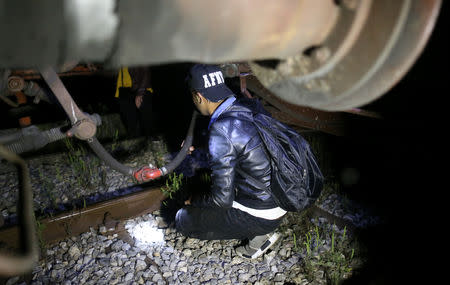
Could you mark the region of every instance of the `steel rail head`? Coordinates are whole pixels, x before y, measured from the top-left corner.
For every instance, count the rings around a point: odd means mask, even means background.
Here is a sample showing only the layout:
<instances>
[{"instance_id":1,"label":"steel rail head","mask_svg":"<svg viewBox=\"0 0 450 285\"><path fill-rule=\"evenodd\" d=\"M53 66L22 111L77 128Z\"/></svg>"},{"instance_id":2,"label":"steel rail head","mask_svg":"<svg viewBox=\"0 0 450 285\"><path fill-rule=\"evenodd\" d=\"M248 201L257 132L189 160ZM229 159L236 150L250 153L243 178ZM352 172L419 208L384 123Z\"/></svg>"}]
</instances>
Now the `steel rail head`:
<instances>
[{"instance_id":1,"label":"steel rail head","mask_svg":"<svg viewBox=\"0 0 450 285\"><path fill-rule=\"evenodd\" d=\"M19 202L19 208L18 212L21 229L20 232L21 245L23 250L21 254L15 255L0 255L0 276L12 276L24 274L32 270L38 261L38 251L36 231L36 224L33 209L33 195L31 185L29 171L26 162L17 155L10 151L0 144L0 156L13 163L20 169L19 174L20 181Z\"/></svg>"}]
</instances>

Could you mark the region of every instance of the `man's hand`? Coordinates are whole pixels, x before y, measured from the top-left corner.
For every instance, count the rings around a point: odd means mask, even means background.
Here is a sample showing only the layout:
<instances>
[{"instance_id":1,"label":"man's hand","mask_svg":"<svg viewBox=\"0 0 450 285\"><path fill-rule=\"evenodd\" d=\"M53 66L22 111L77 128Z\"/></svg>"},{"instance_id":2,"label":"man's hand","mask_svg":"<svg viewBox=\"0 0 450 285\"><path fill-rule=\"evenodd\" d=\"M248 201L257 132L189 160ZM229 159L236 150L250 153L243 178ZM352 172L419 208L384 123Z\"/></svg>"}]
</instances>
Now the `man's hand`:
<instances>
[{"instance_id":1,"label":"man's hand","mask_svg":"<svg viewBox=\"0 0 450 285\"><path fill-rule=\"evenodd\" d=\"M137 108L140 108L142 104L143 100L143 95L137 95L135 98L135 103Z\"/></svg>"},{"instance_id":2,"label":"man's hand","mask_svg":"<svg viewBox=\"0 0 450 285\"><path fill-rule=\"evenodd\" d=\"M191 153L195 150L194 146L190 146L187 153L188 155L193 154ZM182 148L184 146L184 142L185 142L183 139L181 146Z\"/></svg>"},{"instance_id":3,"label":"man's hand","mask_svg":"<svg viewBox=\"0 0 450 285\"><path fill-rule=\"evenodd\" d=\"M191 205L191 198L190 198L184 202L184 205Z\"/></svg>"}]
</instances>

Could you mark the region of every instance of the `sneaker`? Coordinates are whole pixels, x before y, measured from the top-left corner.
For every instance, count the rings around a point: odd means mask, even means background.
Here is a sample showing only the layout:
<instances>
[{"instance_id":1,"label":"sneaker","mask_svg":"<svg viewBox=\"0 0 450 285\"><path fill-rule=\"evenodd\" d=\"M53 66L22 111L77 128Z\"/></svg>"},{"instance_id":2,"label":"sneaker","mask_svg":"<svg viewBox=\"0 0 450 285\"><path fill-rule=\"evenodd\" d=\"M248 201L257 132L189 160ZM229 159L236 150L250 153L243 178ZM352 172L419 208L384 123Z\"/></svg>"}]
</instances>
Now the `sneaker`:
<instances>
[{"instance_id":1,"label":"sneaker","mask_svg":"<svg viewBox=\"0 0 450 285\"><path fill-rule=\"evenodd\" d=\"M250 240L247 245L236 248L236 252L239 256L252 259L256 259L265 253L269 249L273 246L280 237L280 233L274 232L268 234L257 236Z\"/></svg>"}]
</instances>

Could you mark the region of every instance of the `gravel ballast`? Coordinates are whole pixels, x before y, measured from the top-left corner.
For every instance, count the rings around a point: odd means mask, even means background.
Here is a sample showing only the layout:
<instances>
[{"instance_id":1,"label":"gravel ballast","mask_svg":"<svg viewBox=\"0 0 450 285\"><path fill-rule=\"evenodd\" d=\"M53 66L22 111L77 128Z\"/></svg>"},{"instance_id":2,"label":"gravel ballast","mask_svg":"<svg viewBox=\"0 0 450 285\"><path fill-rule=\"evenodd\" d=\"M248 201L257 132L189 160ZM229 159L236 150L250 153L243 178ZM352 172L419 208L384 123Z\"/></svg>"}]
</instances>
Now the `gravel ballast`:
<instances>
[{"instance_id":1,"label":"gravel ballast","mask_svg":"<svg viewBox=\"0 0 450 285\"><path fill-rule=\"evenodd\" d=\"M234 249L240 244L241 240L220 240L206 241L185 237L166 225L160 215L159 210L149 214L125 221L123 232L116 233L108 232L104 227L94 228L87 232L52 245L45 245L41 260L30 276L11 277L5 284L200 284L309 284L327 284L327 278L325 272L319 268L313 272L313 277L305 275L304 264L307 253L306 249L295 234L296 221L300 218L299 214L289 213L280 228L282 237L269 252L255 260L248 260L237 256ZM99 197L114 193L119 189L138 189L132 179L110 169L102 163L98 162L99 167L91 178L91 187L81 187L81 184L71 183L77 176L63 154L55 154L44 158L36 158L28 161L31 171L34 194L35 209L39 210L68 203L74 200L92 197ZM355 227L366 227L380 222L378 218L365 208L350 201L331 191L319 200L318 207L343 219ZM1 212L6 221L13 222L15 214L15 196L17 192L17 174L13 171L6 171L4 167L0 174L2 194ZM125 162L130 165L140 165L144 163L158 163L155 152L164 157L162 142L154 142L145 150ZM343 227L338 227L324 218L314 218L309 221L314 226L333 229L336 234L341 235L346 231ZM324 236L319 248L316 248L318 253L330 249L332 241L329 236ZM90 160L92 156L86 155L85 159Z\"/></svg>"}]
</instances>

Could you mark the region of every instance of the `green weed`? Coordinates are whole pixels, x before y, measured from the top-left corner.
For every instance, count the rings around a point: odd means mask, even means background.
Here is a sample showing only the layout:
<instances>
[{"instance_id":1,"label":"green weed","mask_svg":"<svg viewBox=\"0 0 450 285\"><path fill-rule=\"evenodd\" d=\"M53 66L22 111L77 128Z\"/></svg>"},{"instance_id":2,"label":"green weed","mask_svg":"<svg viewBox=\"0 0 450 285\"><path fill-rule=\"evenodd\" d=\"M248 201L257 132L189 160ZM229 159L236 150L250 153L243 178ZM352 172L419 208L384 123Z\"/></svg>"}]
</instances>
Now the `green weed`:
<instances>
[{"instance_id":1,"label":"green weed","mask_svg":"<svg viewBox=\"0 0 450 285\"><path fill-rule=\"evenodd\" d=\"M350 247L350 242L347 235L347 230L345 227L341 236L334 229L334 224L330 229L321 231L318 226L306 233L304 238L304 242L306 253L304 260L305 264L304 268L306 277L311 280L314 278L314 271L323 270L327 279L330 284L338 284L350 274L353 269L352 265L355 254L355 249ZM322 249L322 245L325 243L327 236L330 240L329 250Z\"/></svg>"},{"instance_id":2,"label":"green weed","mask_svg":"<svg viewBox=\"0 0 450 285\"><path fill-rule=\"evenodd\" d=\"M56 179L59 181L63 182L64 180L63 175L62 177L61 171L59 167L56 167Z\"/></svg>"},{"instance_id":3,"label":"green weed","mask_svg":"<svg viewBox=\"0 0 450 285\"><path fill-rule=\"evenodd\" d=\"M166 186L161 187L161 190L163 194L167 197L171 199L173 198L173 194L177 192L181 187L183 183L183 175L182 173L178 175L174 172L170 174L166 180Z\"/></svg>"},{"instance_id":4,"label":"green weed","mask_svg":"<svg viewBox=\"0 0 450 285\"><path fill-rule=\"evenodd\" d=\"M311 251L311 247L312 237L311 233L307 232L305 238L306 236L306 241L302 244L304 244L306 248L308 258L310 255L311 257L312 252Z\"/></svg>"},{"instance_id":5,"label":"green weed","mask_svg":"<svg viewBox=\"0 0 450 285\"><path fill-rule=\"evenodd\" d=\"M296 235L297 234L293 233L294 246L294 250L297 251L298 251L297 240Z\"/></svg>"},{"instance_id":6,"label":"green weed","mask_svg":"<svg viewBox=\"0 0 450 285\"><path fill-rule=\"evenodd\" d=\"M305 278L310 281L322 278L317 276L318 272L323 272L325 278L328 284L338 284L350 276L356 267L357 269L362 261L359 253L354 249L357 245L357 241L348 231L346 227L338 232L335 225L320 226L318 222L305 215L288 215L286 219L294 219L295 223L291 228L286 230L293 236L293 250L302 254L302 267Z\"/></svg>"},{"instance_id":7,"label":"green weed","mask_svg":"<svg viewBox=\"0 0 450 285\"><path fill-rule=\"evenodd\" d=\"M36 232L38 239L39 245L39 249L40 247L41 252L46 252L44 251L46 248L46 244L43 238L43 231L45 230L46 226L46 225L39 222L40 221L36 219Z\"/></svg>"},{"instance_id":8,"label":"green weed","mask_svg":"<svg viewBox=\"0 0 450 285\"><path fill-rule=\"evenodd\" d=\"M167 145L162 139L158 141L154 141L150 146L150 150L152 153L155 160L156 166L159 167L163 166L166 162L165 157L167 154L168 152Z\"/></svg>"},{"instance_id":9,"label":"green weed","mask_svg":"<svg viewBox=\"0 0 450 285\"><path fill-rule=\"evenodd\" d=\"M97 157L93 157L89 158L86 150L82 145L78 143L75 145L70 139L66 138L65 140L65 144L68 150L67 161L71 166L73 174L76 180L76 184L81 188L94 187L93 183L99 184L101 176L99 172L100 166L100 161Z\"/></svg>"},{"instance_id":10,"label":"green weed","mask_svg":"<svg viewBox=\"0 0 450 285\"><path fill-rule=\"evenodd\" d=\"M119 144L119 131L117 129L114 131L111 147L111 152L113 152L118 148Z\"/></svg>"}]
</instances>

